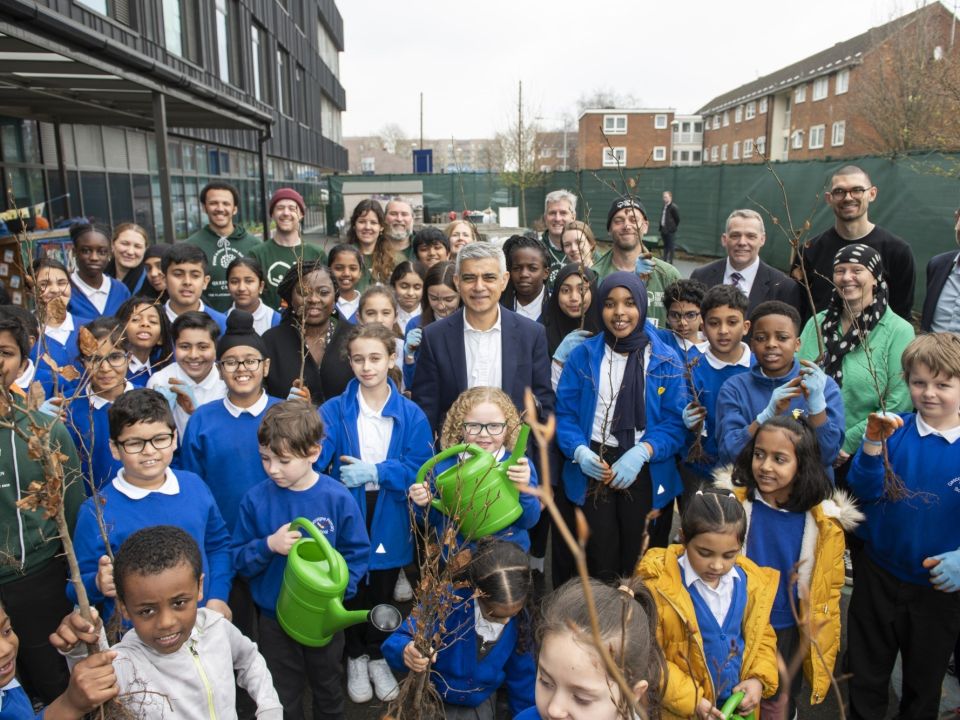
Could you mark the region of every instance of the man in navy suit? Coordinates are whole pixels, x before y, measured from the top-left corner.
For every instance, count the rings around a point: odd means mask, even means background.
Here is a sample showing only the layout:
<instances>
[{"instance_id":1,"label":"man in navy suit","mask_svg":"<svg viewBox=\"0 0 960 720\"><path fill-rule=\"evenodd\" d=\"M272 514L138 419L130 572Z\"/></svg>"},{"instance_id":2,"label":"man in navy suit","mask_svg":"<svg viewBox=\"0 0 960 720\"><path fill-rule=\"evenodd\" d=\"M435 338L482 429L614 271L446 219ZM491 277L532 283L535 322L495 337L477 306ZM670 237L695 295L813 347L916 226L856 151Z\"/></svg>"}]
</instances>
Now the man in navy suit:
<instances>
[{"instance_id":1,"label":"man in navy suit","mask_svg":"<svg viewBox=\"0 0 960 720\"><path fill-rule=\"evenodd\" d=\"M960 333L960 264L960 252L953 250L934 256L929 262L926 270L927 286L921 319L921 330L929 332L948 332ZM954 213L955 225L955 234L958 245L960 245L960 209Z\"/></svg>"},{"instance_id":2,"label":"man in navy suit","mask_svg":"<svg viewBox=\"0 0 960 720\"><path fill-rule=\"evenodd\" d=\"M692 271L691 278L702 282L708 287L724 284L734 285L748 296L749 302L748 316L759 303L771 300L780 300L798 309L802 316L809 316L809 310L802 301L801 288L794 280L761 260L758 255L766 240L763 218L755 211L750 209L736 209L728 216L721 242L728 256Z\"/></svg>"},{"instance_id":3,"label":"man in navy suit","mask_svg":"<svg viewBox=\"0 0 960 720\"><path fill-rule=\"evenodd\" d=\"M541 417L553 411L554 395L550 380L550 364L544 327L501 306L498 301L509 280L503 251L491 243L471 243L460 250L457 256L454 280L461 297L462 309L448 317L430 324L424 330L412 387L412 398L424 411L434 431L439 432L447 412L460 393L475 386L492 386L504 389L522 414L526 387L531 388L538 403Z\"/></svg>"}]
</instances>

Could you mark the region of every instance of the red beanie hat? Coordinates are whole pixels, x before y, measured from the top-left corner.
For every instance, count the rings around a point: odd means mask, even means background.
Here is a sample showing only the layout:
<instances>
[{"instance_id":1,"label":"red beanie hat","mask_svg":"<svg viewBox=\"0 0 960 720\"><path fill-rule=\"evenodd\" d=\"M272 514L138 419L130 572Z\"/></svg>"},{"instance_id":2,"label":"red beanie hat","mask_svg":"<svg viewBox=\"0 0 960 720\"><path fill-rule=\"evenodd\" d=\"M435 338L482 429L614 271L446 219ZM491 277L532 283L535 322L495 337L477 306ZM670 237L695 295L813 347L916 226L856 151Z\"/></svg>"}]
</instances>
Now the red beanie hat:
<instances>
[{"instance_id":1,"label":"red beanie hat","mask_svg":"<svg viewBox=\"0 0 960 720\"><path fill-rule=\"evenodd\" d=\"M305 215L306 211L304 199L297 191L291 188L280 188L274 192L269 203L269 208L268 212L272 215L273 210L276 204L281 200L292 200L297 204L302 214Z\"/></svg>"}]
</instances>

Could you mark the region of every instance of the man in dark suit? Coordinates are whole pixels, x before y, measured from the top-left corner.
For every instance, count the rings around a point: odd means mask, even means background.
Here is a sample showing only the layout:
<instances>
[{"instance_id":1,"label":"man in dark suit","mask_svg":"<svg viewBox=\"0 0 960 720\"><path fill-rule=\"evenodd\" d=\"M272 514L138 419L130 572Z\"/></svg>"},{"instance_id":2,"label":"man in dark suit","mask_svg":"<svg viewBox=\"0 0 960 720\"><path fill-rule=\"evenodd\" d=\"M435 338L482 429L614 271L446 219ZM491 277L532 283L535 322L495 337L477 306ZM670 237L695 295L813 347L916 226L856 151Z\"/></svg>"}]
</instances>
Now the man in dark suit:
<instances>
[{"instance_id":1,"label":"man in dark suit","mask_svg":"<svg viewBox=\"0 0 960 720\"><path fill-rule=\"evenodd\" d=\"M929 262L926 270L927 286L921 319L921 330L929 332L948 332L960 333L960 263L960 252L953 250L934 256ZM954 213L955 225L955 234L958 245L960 245L960 209Z\"/></svg>"},{"instance_id":2,"label":"man in dark suit","mask_svg":"<svg viewBox=\"0 0 960 720\"><path fill-rule=\"evenodd\" d=\"M801 288L795 281L780 271L770 266L759 258L759 253L766 240L763 218L755 211L748 209L733 210L726 221L725 231L721 237L721 243L727 253L727 257L698 268L692 272L691 278L702 282L709 287L722 284L735 285L749 297L748 315L760 303L770 300L780 300L798 309L805 318L809 313L802 301Z\"/></svg>"},{"instance_id":3,"label":"man in dark suit","mask_svg":"<svg viewBox=\"0 0 960 720\"><path fill-rule=\"evenodd\" d=\"M492 386L501 388L510 396L518 410L523 414L525 389L530 387L538 403L541 417L553 411L555 397L551 384L550 360L544 327L501 306L498 301L509 279L503 254L499 247L489 243L471 243L458 252L454 279L461 297L462 309L451 316L430 324L424 330L412 387L412 398L425 412L433 430L439 434L446 413L460 393L475 386Z\"/></svg>"},{"instance_id":4,"label":"man in dark suit","mask_svg":"<svg viewBox=\"0 0 960 720\"><path fill-rule=\"evenodd\" d=\"M672 193L669 191L664 191L662 195L663 203L660 219L659 228L659 232L662 242L662 256L665 262L673 263L675 246L675 235L680 221L680 217L678 209L676 205L672 200Z\"/></svg>"}]
</instances>

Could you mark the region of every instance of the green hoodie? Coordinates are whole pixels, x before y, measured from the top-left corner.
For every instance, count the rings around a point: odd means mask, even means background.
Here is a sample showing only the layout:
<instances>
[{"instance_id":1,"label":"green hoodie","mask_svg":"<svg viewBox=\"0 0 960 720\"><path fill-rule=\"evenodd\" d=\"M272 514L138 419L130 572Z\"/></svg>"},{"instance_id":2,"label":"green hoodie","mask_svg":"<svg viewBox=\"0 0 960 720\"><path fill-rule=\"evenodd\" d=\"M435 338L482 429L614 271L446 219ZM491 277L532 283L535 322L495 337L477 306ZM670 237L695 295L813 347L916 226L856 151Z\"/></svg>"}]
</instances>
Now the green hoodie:
<instances>
[{"instance_id":1,"label":"green hoodie","mask_svg":"<svg viewBox=\"0 0 960 720\"><path fill-rule=\"evenodd\" d=\"M244 227L236 225L232 234L223 239L207 225L188 238L187 242L201 248L207 256L208 270L211 280L203 296L204 302L219 312L225 312L233 303L228 291L226 274L227 268L234 259L249 255L252 249L262 243L259 239L248 233Z\"/></svg>"},{"instance_id":2,"label":"green hoodie","mask_svg":"<svg viewBox=\"0 0 960 720\"><path fill-rule=\"evenodd\" d=\"M40 463L29 458L26 443L10 429L0 428L0 529L0 551L5 562L0 562L0 585L20 578L42 569L50 559L62 552L55 519L46 517L43 508L31 511L17 509L16 502L27 494L31 482L43 482L43 472ZM33 414L37 425L51 425L51 438L68 458L64 463L65 476L68 480L64 496L66 518L72 535L79 507L85 498L79 462L75 446L64 425L45 415ZM29 434L31 425L26 414L16 411L16 425Z\"/></svg>"}]
</instances>

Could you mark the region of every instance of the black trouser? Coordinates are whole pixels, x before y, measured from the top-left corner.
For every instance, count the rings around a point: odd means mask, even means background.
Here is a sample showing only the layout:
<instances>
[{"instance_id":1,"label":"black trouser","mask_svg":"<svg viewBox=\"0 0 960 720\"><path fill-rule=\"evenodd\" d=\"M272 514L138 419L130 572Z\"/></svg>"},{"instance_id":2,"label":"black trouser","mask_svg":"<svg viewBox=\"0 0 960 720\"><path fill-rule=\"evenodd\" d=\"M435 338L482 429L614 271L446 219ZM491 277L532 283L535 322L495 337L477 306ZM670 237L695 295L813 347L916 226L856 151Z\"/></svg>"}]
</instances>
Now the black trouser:
<instances>
[{"instance_id":1,"label":"black trouser","mask_svg":"<svg viewBox=\"0 0 960 720\"><path fill-rule=\"evenodd\" d=\"M257 620L258 612L247 580L236 574L233 580L228 602L233 617L232 622L245 636L252 640L257 641Z\"/></svg>"},{"instance_id":2,"label":"black trouser","mask_svg":"<svg viewBox=\"0 0 960 720\"><path fill-rule=\"evenodd\" d=\"M780 673L779 678L779 684L776 693L769 698L762 700L761 707L761 717L767 720L790 720L796 708L796 702L801 692L803 681L803 674L801 667L791 679ZM800 633L797 626L775 630L777 641L777 652L788 668L800 650ZM819 661L814 659L815 664Z\"/></svg>"},{"instance_id":3,"label":"black trouser","mask_svg":"<svg viewBox=\"0 0 960 720\"><path fill-rule=\"evenodd\" d=\"M69 673L65 660L49 643L49 635L56 631L62 619L72 611L73 607L66 597L66 584L68 573L65 561L62 557L54 557L40 569L24 577L0 584L0 600L20 641L17 659L17 674L28 695L38 697L48 705L65 690L69 682Z\"/></svg>"},{"instance_id":4,"label":"black trouser","mask_svg":"<svg viewBox=\"0 0 960 720\"><path fill-rule=\"evenodd\" d=\"M330 643L324 647L314 648L302 645L286 634L275 619L262 615L259 619L260 651L265 659L283 708L284 720L300 720L304 717L303 708L303 692L308 683L311 690L314 720L341 720L345 718L342 685L343 672L341 659L344 646L344 635L341 631L334 634Z\"/></svg>"},{"instance_id":5,"label":"black trouser","mask_svg":"<svg viewBox=\"0 0 960 720\"><path fill-rule=\"evenodd\" d=\"M613 583L618 577L628 577L632 575L641 551L646 523L646 517L652 506L652 487L649 466L645 464L635 482L626 490L615 490L606 485L591 480L588 484L587 495L582 508L590 530L590 534L585 550L590 574L604 582ZM611 465L624 453L620 448L604 447L602 455L604 461ZM595 453L600 451L598 444L590 443Z\"/></svg>"},{"instance_id":6,"label":"black trouser","mask_svg":"<svg viewBox=\"0 0 960 720\"><path fill-rule=\"evenodd\" d=\"M675 232L669 232L661 231L660 236L662 240L662 257L665 262L672 263L674 259L675 241Z\"/></svg>"},{"instance_id":7,"label":"black trouser","mask_svg":"<svg viewBox=\"0 0 960 720\"><path fill-rule=\"evenodd\" d=\"M902 658L902 689L898 720L932 720L938 717L942 683L960 626L960 593L944 593L932 587L903 582L875 564L865 553L859 553L855 563L857 571L848 613L846 669L851 675L848 685L851 720L873 720L886 716L890 678L899 651Z\"/></svg>"},{"instance_id":8,"label":"black trouser","mask_svg":"<svg viewBox=\"0 0 960 720\"><path fill-rule=\"evenodd\" d=\"M554 526L551 538L552 562L552 581L554 589L576 575L577 571L573 555L559 531ZM575 505L568 499L562 483L554 488L554 500L558 510L564 521L572 533L576 534L575 515Z\"/></svg>"}]
</instances>

